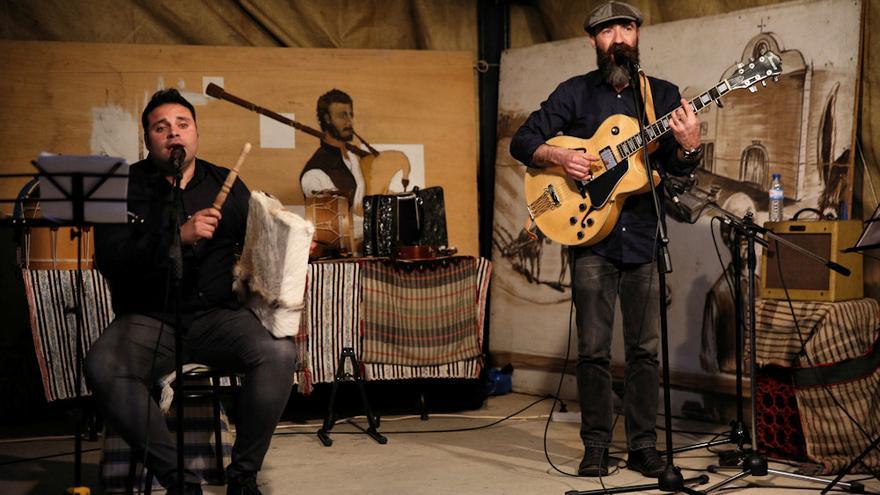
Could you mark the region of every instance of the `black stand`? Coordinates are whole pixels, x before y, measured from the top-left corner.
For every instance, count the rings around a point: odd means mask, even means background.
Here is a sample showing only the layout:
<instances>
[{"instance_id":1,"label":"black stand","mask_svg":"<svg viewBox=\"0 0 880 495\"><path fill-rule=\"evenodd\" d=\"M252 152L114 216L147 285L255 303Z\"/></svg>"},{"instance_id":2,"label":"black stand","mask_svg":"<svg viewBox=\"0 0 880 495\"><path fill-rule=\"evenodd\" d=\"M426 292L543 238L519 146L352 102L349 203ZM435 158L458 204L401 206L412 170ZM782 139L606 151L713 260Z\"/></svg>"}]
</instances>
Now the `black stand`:
<instances>
[{"instance_id":1,"label":"black stand","mask_svg":"<svg viewBox=\"0 0 880 495\"><path fill-rule=\"evenodd\" d=\"M178 163L175 168L172 184L173 198L170 210L170 220L169 225L172 242L169 248L168 257L171 263L169 268L172 272L172 297L174 309L175 326L174 330L175 360L175 368L176 378L174 382L174 389L176 397L175 419L176 424L177 462L177 486L179 493L184 493L185 475L185 459L184 410L183 336L187 331L183 324L180 305L182 293L183 269L182 244L180 234L181 218L184 213L183 196L183 191L180 186L182 179L182 164Z\"/></svg>"},{"instance_id":2,"label":"black stand","mask_svg":"<svg viewBox=\"0 0 880 495\"><path fill-rule=\"evenodd\" d=\"M347 422L369 436L378 443L385 445L388 439L377 431L380 421L378 417L374 416L368 402L363 379L361 375L359 363L352 347L343 347L339 359L331 391L327 415L324 420L322 427L317 433L318 438L325 447L331 447L333 442L330 436L330 430L335 426L335 401L339 383L343 381L353 381L357 384L369 426L365 428L349 419ZM346 358L351 363L352 373L345 373L345 362Z\"/></svg>"},{"instance_id":3,"label":"black stand","mask_svg":"<svg viewBox=\"0 0 880 495\"><path fill-rule=\"evenodd\" d=\"M684 485L688 483L705 484L709 476L703 475L685 480L682 476L679 468L674 465L672 439L671 399L668 342L668 324L666 304L666 274L672 272L671 259L668 248L669 241L659 195L653 180L654 172L649 156L648 144L649 140L645 131L645 110L640 89L641 87L638 67L632 67L630 85L633 92L638 119L645 172L651 192L658 228L658 237L656 259L659 287L660 331L661 335L664 409L666 469L659 477L657 483L588 491L568 491L565 495L582 495L606 493L620 493L641 492L647 490L660 490L666 492L696 494L700 493Z\"/></svg>"},{"instance_id":4,"label":"black stand","mask_svg":"<svg viewBox=\"0 0 880 495\"><path fill-rule=\"evenodd\" d=\"M837 264L821 257L776 235L756 225L753 221L753 213L749 213L741 220L736 216L713 203L707 205L720 212L726 217L725 223L734 228L737 233L735 245L736 257L739 258L740 235L746 239L747 246L749 338L751 349L749 362L750 374L751 411L751 436L749 449L741 449L739 453L740 463L738 467L741 471L707 488L699 493L707 494L718 490L732 482L747 476L763 477L771 474L806 481L828 484L830 480L768 468L767 458L756 451L757 414L756 409L757 382L756 349L756 317L755 306L757 297L755 273L756 267L756 255L755 244L759 243L767 248L768 244L764 238L771 238L820 262L829 268L848 275L849 271ZM743 345L742 341L744 332L738 332L737 341L737 389L738 419L743 417L743 403L740 371ZM846 490L856 493L863 491L862 483L839 483ZM736 291L736 310L739 318L742 313L742 302L741 291ZM709 466L708 470L713 473L719 472L722 468L718 466ZM741 277L738 271L735 275L737 280Z\"/></svg>"},{"instance_id":5,"label":"black stand","mask_svg":"<svg viewBox=\"0 0 880 495\"><path fill-rule=\"evenodd\" d=\"M74 471L73 486L66 489L65 493L69 495L89 495L92 491L87 487L82 485L82 433L84 416L82 402L82 367L84 358L83 353L84 342L82 334L83 323L82 316L84 285L82 270L82 233L90 228L90 223L85 220L85 204L89 201L96 201L92 197L99 188L122 166L123 162L116 163L107 173L60 173L52 174L47 171L35 160L32 164L39 172L39 178L51 182L64 196L63 201L70 201L72 208L72 220L64 222L53 222L42 220L28 222L24 220L12 219L12 225L21 227L34 226L44 226L51 227L72 226L71 237L77 241L77 266L75 279L74 304L72 308L67 308L66 312L74 314L75 322L75 375L76 387L75 406L73 411L74 423ZM56 176L71 177L70 192L56 180ZM86 192L84 182L85 177L98 177L98 181ZM33 177L33 174L3 174L0 178ZM103 199L99 201L126 201L126 199Z\"/></svg>"},{"instance_id":6,"label":"black stand","mask_svg":"<svg viewBox=\"0 0 880 495\"><path fill-rule=\"evenodd\" d=\"M734 228L734 242L731 250L734 276L733 284L735 316L735 329L736 333L735 350L736 368L735 373L736 385L735 389L736 399L736 419L730 422L731 430L726 438L691 445L673 449L673 453L683 452L732 443L736 445L732 464L737 465L745 444L750 438L750 434L744 422L743 364L745 324L743 320L742 273L742 259L740 251L742 240L740 232ZM721 465L731 465L730 461L726 461L725 452L719 455Z\"/></svg>"},{"instance_id":7,"label":"black stand","mask_svg":"<svg viewBox=\"0 0 880 495\"><path fill-rule=\"evenodd\" d=\"M878 205L870 219L865 222L865 226L861 235L855 246L844 249L843 252L855 252L862 253L865 251L880 248L880 243L877 243L877 233L876 228L880 219L880 205ZM841 483L841 479L846 475L874 449L880 447L880 435L878 435L857 457L841 470L825 489L820 492L824 495L836 485Z\"/></svg>"}]
</instances>

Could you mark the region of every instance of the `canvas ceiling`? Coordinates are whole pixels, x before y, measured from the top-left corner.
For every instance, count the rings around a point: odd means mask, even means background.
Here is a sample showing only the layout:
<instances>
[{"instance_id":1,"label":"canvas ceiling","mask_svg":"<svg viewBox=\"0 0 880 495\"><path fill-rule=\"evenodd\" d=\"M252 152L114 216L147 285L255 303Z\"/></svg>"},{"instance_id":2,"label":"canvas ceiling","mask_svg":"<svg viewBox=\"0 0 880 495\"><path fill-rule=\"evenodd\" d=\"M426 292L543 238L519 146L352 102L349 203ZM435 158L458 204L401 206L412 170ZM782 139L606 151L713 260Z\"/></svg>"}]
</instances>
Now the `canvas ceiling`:
<instances>
[{"instance_id":1,"label":"canvas ceiling","mask_svg":"<svg viewBox=\"0 0 880 495\"><path fill-rule=\"evenodd\" d=\"M65 41L123 43L348 48L471 50L477 59L477 0L198 0L176 1L98 0L80 1L58 0L0 0L0 38L15 40ZM880 8L865 0L866 11L861 106L862 119L859 131L868 171L864 186L854 190L854 204L869 213L880 200L873 190L880 190L880 172L876 164L880 142L880 36L873 35L871 27L880 25ZM510 0L510 47L583 36L582 23L587 12L604 0ZM645 14L645 25L723 13L740 9L780 3L776 0L629 0ZM856 176L865 176L858 153Z\"/></svg>"}]
</instances>

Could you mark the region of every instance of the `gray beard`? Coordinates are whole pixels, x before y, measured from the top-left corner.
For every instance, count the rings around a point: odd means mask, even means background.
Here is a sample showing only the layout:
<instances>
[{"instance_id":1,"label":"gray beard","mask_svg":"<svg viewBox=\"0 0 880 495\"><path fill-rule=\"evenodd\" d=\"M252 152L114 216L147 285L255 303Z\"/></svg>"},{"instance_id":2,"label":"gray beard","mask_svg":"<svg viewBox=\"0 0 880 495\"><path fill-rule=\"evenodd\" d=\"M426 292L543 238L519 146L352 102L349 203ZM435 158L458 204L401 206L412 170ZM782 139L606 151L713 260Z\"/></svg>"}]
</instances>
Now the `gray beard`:
<instances>
[{"instance_id":1,"label":"gray beard","mask_svg":"<svg viewBox=\"0 0 880 495\"><path fill-rule=\"evenodd\" d=\"M622 87L627 85L630 81L629 73L622 67L612 63L606 70L606 79L608 83L615 87Z\"/></svg>"},{"instance_id":2,"label":"gray beard","mask_svg":"<svg viewBox=\"0 0 880 495\"><path fill-rule=\"evenodd\" d=\"M612 57L608 53L604 53L596 46L597 65L606 82L615 87L624 87L630 83L630 75L627 69L622 66L617 64ZM627 52L629 58L638 64L639 55L638 48L629 47L622 44L615 44L609 48L609 52L614 51L623 51Z\"/></svg>"}]
</instances>

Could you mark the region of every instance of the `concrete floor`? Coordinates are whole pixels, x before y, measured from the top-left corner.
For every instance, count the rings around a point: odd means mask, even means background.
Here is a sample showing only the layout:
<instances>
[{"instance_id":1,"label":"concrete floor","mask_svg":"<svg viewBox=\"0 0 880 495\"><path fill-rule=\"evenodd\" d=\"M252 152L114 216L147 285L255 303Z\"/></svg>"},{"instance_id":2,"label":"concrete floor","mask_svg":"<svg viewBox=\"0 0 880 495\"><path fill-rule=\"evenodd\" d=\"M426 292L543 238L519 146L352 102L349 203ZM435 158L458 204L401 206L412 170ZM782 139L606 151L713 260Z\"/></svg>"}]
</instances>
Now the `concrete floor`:
<instances>
[{"instance_id":1,"label":"concrete floor","mask_svg":"<svg viewBox=\"0 0 880 495\"><path fill-rule=\"evenodd\" d=\"M404 431L444 430L479 426L508 415L535 401L535 397L517 394L489 398L480 410L463 413L468 417L432 416L427 422L415 417L383 417L380 429L390 439L386 445L379 445L365 435L335 434L333 447L324 448L313 434L285 434L291 432L314 432L320 423L304 428L282 423L272 444L259 479L261 489L265 495L308 494L336 494L342 491L360 494L477 494L510 495L563 494L567 491L601 489L599 480L568 476L555 471L546 460L543 449L545 419L553 401L543 401L514 418L489 428L462 432L416 433L393 433ZM12 460L72 450L72 439L0 442L0 495L61 494L72 483L73 459L69 456L12 464L2 464ZM583 453L576 423L551 422L547 442L550 458L565 474L574 472ZM735 482L724 488L752 486L731 491L738 493L780 493L785 486L785 494L818 493L822 485L772 476L762 478L750 477ZM706 473L705 467L718 461L716 456L703 449L677 454L675 462L687 477ZM607 488L649 483L638 474L622 468L602 480ZM101 493L97 479L99 454L97 450L84 455L84 484L92 488L92 493ZM723 426L675 420L674 429L709 432L724 432ZM680 446L708 440L711 436L677 432L674 436L675 445ZM624 428L620 420L615 429L615 450L624 449ZM880 494L880 480L870 479L864 482L868 491ZM225 494L225 486L206 486L205 494ZM333 432L354 431L350 425L339 424ZM98 449L100 442L86 442L84 449ZM723 480L723 476L712 474L709 486ZM771 467L794 472L790 466L773 463ZM865 479L866 475L856 475L847 479Z\"/></svg>"}]
</instances>

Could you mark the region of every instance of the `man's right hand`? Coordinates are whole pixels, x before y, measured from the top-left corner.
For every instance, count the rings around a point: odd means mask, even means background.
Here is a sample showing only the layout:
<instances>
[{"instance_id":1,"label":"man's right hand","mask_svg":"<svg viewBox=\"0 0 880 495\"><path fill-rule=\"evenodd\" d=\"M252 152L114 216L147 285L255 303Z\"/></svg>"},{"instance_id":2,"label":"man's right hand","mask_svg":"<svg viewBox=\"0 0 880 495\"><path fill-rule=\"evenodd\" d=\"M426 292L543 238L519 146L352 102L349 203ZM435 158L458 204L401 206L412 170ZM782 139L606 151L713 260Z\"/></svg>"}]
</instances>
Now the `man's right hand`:
<instances>
[{"instance_id":1,"label":"man's right hand","mask_svg":"<svg viewBox=\"0 0 880 495\"><path fill-rule=\"evenodd\" d=\"M592 167L600 160L596 156L580 151L552 145L543 144L538 147L533 156L533 161L542 166L559 166L563 168L568 176L575 180L590 180L592 177Z\"/></svg>"},{"instance_id":2,"label":"man's right hand","mask_svg":"<svg viewBox=\"0 0 880 495\"><path fill-rule=\"evenodd\" d=\"M181 242L186 245L192 245L202 239L211 239L221 219L221 215L220 211L214 208L207 208L197 212L185 223L181 226L180 230Z\"/></svg>"}]
</instances>

